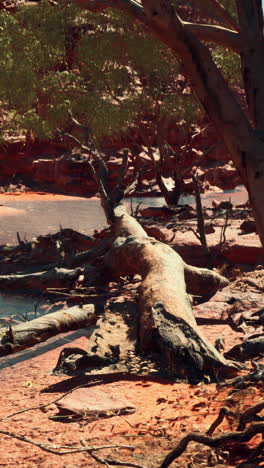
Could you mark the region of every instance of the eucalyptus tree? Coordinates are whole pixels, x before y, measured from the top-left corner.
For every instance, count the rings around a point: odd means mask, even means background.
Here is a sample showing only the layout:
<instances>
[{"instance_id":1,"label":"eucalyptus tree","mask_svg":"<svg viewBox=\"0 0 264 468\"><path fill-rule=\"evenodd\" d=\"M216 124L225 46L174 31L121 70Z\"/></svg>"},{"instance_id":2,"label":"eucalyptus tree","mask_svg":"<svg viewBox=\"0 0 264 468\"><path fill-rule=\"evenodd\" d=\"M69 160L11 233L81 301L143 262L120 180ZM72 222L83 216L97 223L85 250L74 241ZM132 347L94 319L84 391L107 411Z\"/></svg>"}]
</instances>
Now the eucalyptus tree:
<instances>
[{"instance_id":1,"label":"eucalyptus tree","mask_svg":"<svg viewBox=\"0 0 264 468\"><path fill-rule=\"evenodd\" d=\"M159 122L166 116L171 119L184 118L194 110L190 95L183 99L182 91L179 87L179 65L173 54L156 39L146 34L141 25L131 25L127 16L122 13L112 11L98 16L86 11L81 11L69 1L65 0L56 5L44 1L32 6L19 7L16 11L0 11L1 44L0 53L1 70L0 83L0 106L3 113L1 129L3 134L10 132L32 129L37 137L48 138L56 134L57 129L64 130L70 127L71 121L69 112L84 125L91 129L91 137L99 146L105 136L119 137L142 124L142 120Z\"/></svg>"},{"instance_id":2,"label":"eucalyptus tree","mask_svg":"<svg viewBox=\"0 0 264 468\"><path fill-rule=\"evenodd\" d=\"M151 34L158 38L160 42L167 46L183 64L183 72L190 81L193 89L224 142L237 169L248 191L258 230L263 246L264 244L264 120L264 47L263 12L261 0L239 0L229 1L207 0L205 4L210 5L210 16L207 24L185 22L180 15L180 2L176 0L105 0L101 2L97 0L76 0L79 5L86 8L106 8L110 7L127 13L131 19L143 24ZM236 52L240 58L242 77L247 103L247 108L243 109L230 88L214 59L212 49L216 44ZM212 11L219 24L212 23Z\"/></svg>"},{"instance_id":3,"label":"eucalyptus tree","mask_svg":"<svg viewBox=\"0 0 264 468\"><path fill-rule=\"evenodd\" d=\"M186 171L181 170L187 151L194 155L194 163L198 162L193 146L187 143L196 124L200 124L205 117L188 81L182 76L182 68L174 54L156 38L148 34L140 23L131 24L129 17L122 12L109 9L96 16L88 10L81 10L68 1L64 0L58 4L50 4L44 1L38 3L38 9L32 5L18 9L10 15L6 10L0 13L1 32L1 46L0 55L2 67L1 82L1 107L5 113L2 129L2 133L31 130L38 138L50 138L60 131L76 131L72 125L72 115L85 127L89 127L89 136L98 147L109 136L119 141L140 134L143 147L151 157L157 181L168 203L176 204L183 188L183 178ZM235 56L218 47L214 51L214 58L232 84L239 74L234 72L232 67L237 65ZM172 175L175 187L168 189L163 174L168 155L175 160ZM167 149L168 129L177 122L180 136L173 152ZM153 159L153 148L159 147L160 161ZM78 133L78 137L82 143L87 135ZM140 145L132 144L136 152L142 150Z\"/></svg>"}]
</instances>

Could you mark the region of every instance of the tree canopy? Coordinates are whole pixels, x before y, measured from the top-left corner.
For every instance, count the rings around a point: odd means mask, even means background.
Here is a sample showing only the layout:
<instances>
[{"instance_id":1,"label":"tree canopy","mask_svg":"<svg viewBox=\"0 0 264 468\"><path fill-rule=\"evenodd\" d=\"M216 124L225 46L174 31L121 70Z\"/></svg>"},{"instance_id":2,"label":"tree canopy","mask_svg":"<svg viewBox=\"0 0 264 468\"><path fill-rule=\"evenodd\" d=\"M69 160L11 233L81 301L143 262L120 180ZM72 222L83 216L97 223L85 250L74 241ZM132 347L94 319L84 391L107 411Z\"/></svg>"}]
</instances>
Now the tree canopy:
<instances>
[{"instance_id":1,"label":"tree canopy","mask_svg":"<svg viewBox=\"0 0 264 468\"><path fill-rule=\"evenodd\" d=\"M13 13L4 10L0 12L1 43L0 56L1 66L0 89L0 100L4 115L2 126L2 134L19 131L33 130L35 135L40 138L52 138L58 129L65 129L69 124L69 111L85 125L88 125L97 144L106 136L120 136L141 124L144 119L157 123L165 116L176 121L194 122L202 118L203 114L201 108L186 79L182 75L181 65L172 52L156 38L149 34L140 23L132 23L126 13L111 9L95 14L87 10L81 10L70 2L66 0L54 5L42 0L39 4L20 7ZM216 47L213 52L215 61L232 85L238 83L238 56L223 47Z\"/></svg>"}]
</instances>

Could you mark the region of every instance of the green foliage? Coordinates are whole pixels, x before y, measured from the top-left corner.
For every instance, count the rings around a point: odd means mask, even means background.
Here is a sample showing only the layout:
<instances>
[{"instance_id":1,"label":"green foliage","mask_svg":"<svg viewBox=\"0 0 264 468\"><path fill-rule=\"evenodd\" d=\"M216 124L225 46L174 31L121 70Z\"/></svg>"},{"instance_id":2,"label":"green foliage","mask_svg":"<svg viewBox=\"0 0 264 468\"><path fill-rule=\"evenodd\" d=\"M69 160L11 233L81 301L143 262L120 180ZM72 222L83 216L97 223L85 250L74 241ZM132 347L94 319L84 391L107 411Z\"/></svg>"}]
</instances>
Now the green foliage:
<instances>
[{"instance_id":1,"label":"green foliage","mask_svg":"<svg viewBox=\"0 0 264 468\"><path fill-rule=\"evenodd\" d=\"M12 116L15 111L15 117L12 122L12 129L32 129L39 138L50 138L59 129L67 129L70 123L68 110L84 124L90 127L94 140L98 143L106 136L126 133L131 126L135 126L144 118L157 121L166 115L181 120L189 121L200 118L201 112L197 102L189 91L186 95L182 92L184 88L178 84L179 66L173 54L155 38L146 34L138 24L134 24L122 13L110 10L97 14L78 10L67 0L63 0L56 6L43 1L37 6L22 7L16 14L0 11L0 103Z\"/></svg>"},{"instance_id":2,"label":"green foliage","mask_svg":"<svg viewBox=\"0 0 264 468\"><path fill-rule=\"evenodd\" d=\"M223 75L228 81L231 85L241 85L242 81L241 72L240 61L240 57L236 54L227 49L219 47L213 48L212 55L214 60L216 64L221 70Z\"/></svg>"}]
</instances>

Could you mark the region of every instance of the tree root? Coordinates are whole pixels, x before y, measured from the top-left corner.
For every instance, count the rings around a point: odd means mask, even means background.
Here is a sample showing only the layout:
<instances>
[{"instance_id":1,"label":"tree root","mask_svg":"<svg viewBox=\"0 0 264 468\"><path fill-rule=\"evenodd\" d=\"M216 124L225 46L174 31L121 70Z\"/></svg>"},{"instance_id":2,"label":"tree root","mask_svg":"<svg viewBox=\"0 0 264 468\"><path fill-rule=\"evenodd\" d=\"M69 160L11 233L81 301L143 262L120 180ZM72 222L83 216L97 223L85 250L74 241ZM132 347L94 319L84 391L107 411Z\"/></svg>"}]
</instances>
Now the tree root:
<instances>
[{"instance_id":1,"label":"tree root","mask_svg":"<svg viewBox=\"0 0 264 468\"><path fill-rule=\"evenodd\" d=\"M256 384L264 381L264 365L259 365L254 371L247 374L230 379L229 379L218 385L223 386L234 386L237 388L242 388L247 386L251 384Z\"/></svg>"},{"instance_id":2,"label":"tree root","mask_svg":"<svg viewBox=\"0 0 264 468\"><path fill-rule=\"evenodd\" d=\"M251 424L248 428L243 431L231 431L224 434L213 437L203 433L195 432L190 433L182 439L175 449L172 450L166 457L162 463L159 468L166 468L170 466L172 462L182 454L186 449L189 443L193 441L211 447L219 447L228 442L233 441L242 443L250 441L256 434L264 434L264 422L256 422Z\"/></svg>"},{"instance_id":3,"label":"tree root","mask_svg":"<svg viewBox=\"0 0 264 468\"><path fill-rule=\"evenodd\" d=\"M239 416L239 421L237 431L243 431L245 428L247 423L255 421L263 421L264 419L256 414L264 409L264 400L254 406L249 408L245 411ZM235 418L238 416L227 407L222 407L217 418L214 422L209 429L206 434L211 436L215 430L222 422L225 416L231 416Z\"/></svg>"}]
</instances>

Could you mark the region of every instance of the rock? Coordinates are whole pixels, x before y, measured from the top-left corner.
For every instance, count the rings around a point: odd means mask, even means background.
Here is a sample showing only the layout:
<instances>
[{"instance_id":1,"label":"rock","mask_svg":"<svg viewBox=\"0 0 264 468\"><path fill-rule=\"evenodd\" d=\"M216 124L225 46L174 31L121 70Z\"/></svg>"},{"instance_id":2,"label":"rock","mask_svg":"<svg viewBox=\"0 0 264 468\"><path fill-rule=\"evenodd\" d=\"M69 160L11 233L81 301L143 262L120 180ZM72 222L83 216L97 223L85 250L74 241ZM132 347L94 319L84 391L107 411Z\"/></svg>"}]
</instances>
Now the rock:
<instances>
[{"instance_id":1,"label":"rock","mask_svg":"<svg viewBox=\"0 0 264 468\"><path fill-rule=\"evenodd\" d=\"M153 237L159 241L164 242L169 241L173 236L173 232L168 229L164 228L160 226L150 226L144 225L144 229L150 237Z\"/></svg>"},{"instance_id":2,"label":"rock","mask_svg":"<svg viewBox=\"0 0 264 468\"><path fill-rule=\"evenodd\" d=\"M151 207L143 208L140 210L139 211L141 215L141 216L149 218L169 218L175 215L175 210L172 209L165 206L161 207Z\"/></svg>"},{"instance_id":3,"label":"rock","mask_svg":"<svg viewBox=\"0 0 264 468\"><path fill-rule=\"evenodd\" d=\"M129 414L133 413L137 410L134 405L124 398L120 398L118 394L104 391L97 388L78 388L58 402L56 404L61 413L73 413L85 417L85 419L91 421L100 417L109 417L121 414Z\"/></svg>"},{"instance_id":4,"label":"rock","mask_svg":"<svg viewBox=\"0 0 264 468\"><path fill-rule=\"evenodd\" d=\"M244 220L240 226L240 229L244 232L242 233L247 233L245 234L256 232L256 224L254 220L254 219L250 218L252 219L248 219Z\"/></svg>"},{"instance_id":5,"label":"rock","mask_svg":"<svg viewBox=\"0 0 264 468\"><path fill-rule=\"evenodd\" d=\"M215 232L215 228L210 224L206 224L208 225L205 225L205 233L207 234L211 234Z\"/></svg>"},{"instance_id":6,"label":"rock","mask_svg":"<svg viewBox=\"0 0 264 468\"><path fill-rule=\"evenodd\" d=\"M211 205L212 203L212 207L215 208L218 206L219 202L217 200L213 199Z\"/></svg>"},{"instance_id":7,"label":"rock","mask_svg":"<svg viewBox=\"0 0 264 468\"><path fill-rule=\"evenodd\" d=\"M209 182L210 185L216 186L224 190L231 190L242 183L241 179L235 167L231 164L225 164L227 165L206 169L205 168L204 173L202 177L201 175L201 180Z\"/></svg>"},{"instance_id":8,"label":"rock","mask_svg":"<svg viewBox=\"0 0 264 468\"><path fill-rule=\"evenodd\" d=\"M233 204L229 201L221 201L220 203L215 200L212 201L212 206L213 206L215 210L229 210L233 208Z\"/></svg>"},{"instance_id":9,"label":"rock","mask_svg":"<svg viewBox=\"0 0 264 468\"><path fill-rule=\"evenodd\" d=\"M62 191L78 195L92 193L96 193L97 187L91 173L90 168L86 160L76 160L73 158L63 158L49 159L39 159L32 162L32 175L35 181L41 184L53 184Z\"/></svg>"},{"instance_id":10,"label":"rock","mask_svg":"<svg viewBox=\"0 0 264 468\"><path fill-rule=\"evenodd\" d=\"M252 264L250 265L260 264L264 259L264 253L260 241L258 237L252 233L244 236L238 236L234 241L227 243L229 244L222 249L222 255L229 261L235 264Z\"/></svg>"},{"instance_id":11,"label":"rock","mask_svg":"<svg viewBox=\"0 0 264 468\"><path fill-rule=\"evenodd\" d=\"M187 207L185 209L181 210L179 214L178 215L178 220L182 220L193 219L197 217L196 211L190 206L188 204Z\"/></svg>"}]
</instances>

